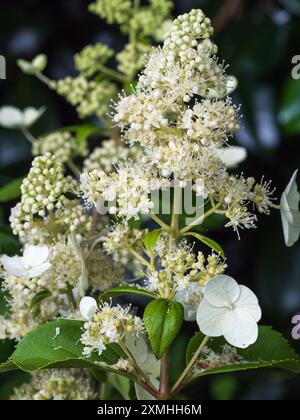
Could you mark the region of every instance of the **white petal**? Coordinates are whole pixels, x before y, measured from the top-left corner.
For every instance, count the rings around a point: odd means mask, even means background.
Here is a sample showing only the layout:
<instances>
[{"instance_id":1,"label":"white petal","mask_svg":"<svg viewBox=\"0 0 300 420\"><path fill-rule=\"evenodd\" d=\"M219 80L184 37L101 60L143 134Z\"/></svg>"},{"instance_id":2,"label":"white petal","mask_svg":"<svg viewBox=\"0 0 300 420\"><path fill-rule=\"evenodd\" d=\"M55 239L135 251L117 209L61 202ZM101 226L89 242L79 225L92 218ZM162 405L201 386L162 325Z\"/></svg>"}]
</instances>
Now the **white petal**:
<instances>
[{"instance_id":1,"label":"white petal","mask_svg":"<svg viewBox=\"0 0 300 420\"><path fill-rule=\"evenodd\" d=\"M211 337L217 337L223 335L222 323L224 318L229 310L226 308L220 308L213 306L205 299L203 299L200 304L198 309L196 318L199 328L202 333Z\"/></svg>"},{"instance_id":2,"label":"white petal","mask_svg":"<svg viewBox=\"0 0 300 420\"><path fill-rule=\"evenodd\" d=\"M258 300L255 294L247 287L243 285L240 285L240 289L241 291L240 295L238 299L235 303L235 307L241 308L249 313L257 323L260 319L262 314L261 311Z\"/></svg>"},{"instance_id":3,"label":"white petal","mask_svg":"<svg viewBox=\"0 0 300 420\"><path fill-rule=\"evenodd\" d=\"M236 77L232 75L229 75L227 78L226 86L227 90L227 95L230 95L236 89L238 85L238 81Z\"/></svg>"},{"instance_id":4,"label":"white petal","mask_svg":"<svg viewBox=\"0 0 300 420\"><path fill-rule=\"evenodd\" d=\"M142 368L145 363L148 355L148 347L146 341L142 335L139 335L137 338L135 334L130 334L130 335L126 337L126 341L125 342L126 346L137 362Z\"/></svg>"},{"instance_id":5,"label":"white petal","mask_svg":"<svg viewBox=\"0 0 300 420\"><path fill-rule=\"evenodd\" d=\"M299 239L300 233L300 219L299 204L300 196L296 182L296 180L298 169L293 174L288 184L281 197L280 203L280 207L282 223L285 242L287 246L291 246Z\"/></svg>"},{"instance_id":6,"label":"white petal","mask_svg":"<svg viewBox=\"0 0 300 420\"><path fill-rule=\"evenodd\" d=\"M31 278L39 276L48 270L51 266L51 265L48 261L37 266L35 266L31 268L26 271L26 277Z\"/></svg>"},{"instance_id":7,"label":"white petal","mask_svg":"<svg viewBox=\"0 0 300 420\"><path fill-rule=\"evenodd\" d=\"M27 127L29 127L35 123L40 117L43 113L44 113L45 109L44 107L38 110L34 108L30 107L28 108L26 108L23 113L24 117L23 116L24 124Z\"/></svg>"},{"instance_id":8,"label":"white petal","mask_svg":"<svg viewBox=\"0 0 300 420\"><path fill-rule=\"evenodd\" d=\"M10 275L20 277L18 276L23 276L27 273L26 272L24 268L22 258L18 256L15 256L11 257L4 255L1 259L4 268Z\"/></svg>"},{"instance_id":9,"label":"white petal","mask_svg":"<svg viewBox=\"0 0 300 420\"><path fill-rule=\"evenodd\" d=\"M236 166L247 158L247 151L245 148L236 146L229 146L218 149L217 150L217 155L225 164L227 168L232 168L236 167Z\"/></svg>"},{"instance_id":10,"label":"white petal","mask_svg":"<svg viewBox=\"0 0 300 420\"><path fill-rule=\"evenodd\" d=\"M209 281L206 285L204 292L204 296L211 305L218 307L222 307L230 305L234 303L238 298L240 294L240 288L238 284L232 277L225 275L218 275Z\"/></svg>"},{"instance_id":11,"label":"white petal","mask_svg":"<svg viewBox=\"0 0 300 420\"><path fill-rule=\"evenodd\" d=\"M85 320L89 320L92 318L96 311L98 306L97 307L97 303L95 299L91 297L83 297L80 302L79 308L82 316Z\"/></svg>"},{"instance_id":12,"label":"white petal","mask_svg":"<svg viewBox=\"0 0 300 420\"><path fill-rule=\"evenodd\" d=\"M5 106L0 109L0 125L7 128L19 128L23 126L23 113L17 108L10 106Z\"/></svg>"},{"instance_id":13,"label":"white petal","mask_svg":"<svg viewBox=\"0 0 300 420\"><path fill-rule=\"evenodd\" d=\"M148 353L146 361L144 365L144 368L146 372L148 375L156 378L157 377L160 375L160 368L161 364L160 360L156 359L155 355L148 349Z\"/></svg>"},{"instance_id":14,"label":"white petal","mask_svg":"<svg viewBox=\"0 0 300 420\"><path fill-rule=\"evenodd\" d=\"M26 245L24 251L23 256L23 260L25 265L29 265L33 267L38 266L46 261L49 255L49 250L47 246L40 246Z\"/></svg>"},{"instance_id":15,"label":"white petal","mask_svg":"<svg viewBox=\"0 0 300 420\"><path fill-rule=\"evenodd\" d=\"M224 337L228 343L236 347L241 348L245 348L252 344L257 340L258 334L258 328L257 324L252 316L248 312L238 308L237 308L232 311L229 311L224 319L222 324Z\"/></svg>"}]
</instances>

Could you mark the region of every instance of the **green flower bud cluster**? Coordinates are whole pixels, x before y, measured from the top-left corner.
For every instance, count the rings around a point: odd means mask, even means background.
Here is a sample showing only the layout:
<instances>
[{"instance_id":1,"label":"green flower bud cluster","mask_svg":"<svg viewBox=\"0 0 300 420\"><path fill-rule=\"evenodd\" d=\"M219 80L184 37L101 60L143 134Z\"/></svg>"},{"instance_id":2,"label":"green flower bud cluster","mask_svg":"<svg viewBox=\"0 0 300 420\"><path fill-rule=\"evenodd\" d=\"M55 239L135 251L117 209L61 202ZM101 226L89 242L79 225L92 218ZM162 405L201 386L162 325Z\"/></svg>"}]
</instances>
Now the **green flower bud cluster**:
<instances>
[{"instance_id":1,"label":"green flower bud cluster","mask_svg":"<svg viewBox=\"0 0 300 420\"><path fill-rule=\"evenodd\" d=\"M114 50L105 45L106 44L98 43L94 45L89 45L84 48L80 53L76 54L74 58L75 64L76 69L84 76L88 77L94 75L96 72L101 71L102 66L114 55Z\"/></svg>"},{"instance_id":2,"label":"green flower bud cluster","mask_svg":"<svg viewBox=\"0 0 300 420\"><path fill-rule=\"evenodd\" d=\"M33 143L32 152L34 156L43 155L49 152L53 154L58 162L64 163L70 160L75 157L80 156L85 157L88 153L88 149L85 143L83 148L79 148L75 137L69 132L65 131L55 132L48 135L43 136L38 139Z\"/></svg>"},{"instance_id":3,"label":"green flower bud cluster","mask_svg":"<svg viewBox=\"0 0 300 420\"><path fill-rule=\"evenodd\" d=\"M89 4L89 11L107 20L110 25L115 23L122 24L126 22L130 19L131 14L132 4L131 0L96 0L95 3Z\"/></svg>"},{"instance_id":4,"label":"green flower bud cluster","mask_svg":"<svg viewBox=\"0 0 300 420\"><path fill-rule=\"evenodd\" d=\"M91 12L104 18L110 24L116 23L120 25L123 32L129 34L133 31L138 34L139 38L150 36L155 36L157 28L161 26L165 20L169 17L170 11L172 7L172 2L169 0L149 0L147 5L143 6L137 5L137 2L126 0L97 0L88 7Z\"/></svg>"},{"instance_id":5,"label":"green flower bud cluster","mask_svg":"<svg viewBox=\"0 0 300 420\"><path fill-rule=\"evenodd\" d=\"M124 270L122 266L118 263L109 258L108 256L103 253L96 251L92 251L88 256L85 262L87 268L89 280L89 286L93 288L93 290L98 291L103 291L111 288L121 283L124 279Z\"/></svg>"},{"instance_id":6,"label":"green flower bud cluster","mask_svg":"<svg viewBox=\"0 0 300 420\"><path fill-rule=\"evenodd\" d=\"M35 216L45 217L50 212L54 211L63 207L64 198L66 193L74 190L76 185L74 180L70 177L64 177L62 165L58 162L55 156L47 152L45 155L36 157L33 161L28 176L24 180L21 187L22 196L21 201L16 207L12 209L10 220L13 233L17 235L24 236L27 231L31 229L31 224Z\"/></svg>"},{"instance_id":7,"label":"green flower bud cluster","mask_svg":"<svg viewBox=\"0 0 300 420\"><path fill-rule=\"evenodd\" d=\"M112 139L102 141L101 146L94 149L93 151L85 161L83 167L85 172L90 172L94 170L101 170L108 174L115 171L115 166L120 160L133 159L134 161L138 160L141 156L141 151L140 147L135 145L131 147L126 146L125 142L120 141Z\"/></svg>"},{"instance_id":8,"label":"green flower bud cluster","mask_svg":"<svg viewBox=\"0 0 300 420\"><path fill-rule=\"evenodd\" d=\"M107 111L111 100L116 94L117 89L115 85L107 80L97 81L90 81L82 76L79 76L75 78L68 77L54 83L54 88L60 95L64 96L71 105L76 106L80 118L85 118L94 114L100 119Z\"/></svg>"},{"instance_id":9,"label":"green flower bud cluster","mask_svg":"<svg viewBox=\"0 0 300 420\"><path fill-rule=\"evenodd\" d=\"M128 43L120 53L116 56L118 63L118 70L127 75L132 77L144 66L145 62L145 56L150 53L152 49L151 45L146 44L142 43Z\"/></svg>"}]
</instances>

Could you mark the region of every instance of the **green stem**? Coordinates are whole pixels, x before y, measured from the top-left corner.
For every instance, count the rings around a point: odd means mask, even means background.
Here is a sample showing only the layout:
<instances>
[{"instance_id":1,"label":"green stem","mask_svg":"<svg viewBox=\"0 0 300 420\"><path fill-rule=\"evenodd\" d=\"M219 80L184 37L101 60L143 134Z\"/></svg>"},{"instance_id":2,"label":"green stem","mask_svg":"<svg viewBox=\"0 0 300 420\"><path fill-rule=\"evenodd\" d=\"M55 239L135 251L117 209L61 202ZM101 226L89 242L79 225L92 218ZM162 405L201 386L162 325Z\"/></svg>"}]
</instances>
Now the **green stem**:
<instances>
[{"instance_id":1,"label":"green stem","mask_svg":"<svg viewBox=\"0 0 300 420\"><path fill-rule=\"evenodd\" d=\"M128 77L125 75L117 71L107 67L103 65L99 66L99 69L104 75L109 76L109 77L121 82L125 82L128 81Z\"/></svg>"},{"instance_id":2,"label":"green stem","mask_svg":"<svg viewBox=\"0 0 300 420\"><path fill-rule=\"evenodd\" d=\"M174 385L171 391L171 394L174 394L178 392L181 388L184 381L190 372L200 355L203 349L207 343L210 337L206 336L205 336L198 348L197 350L191 359L189 363L179 378Z\"/></svg>"},{"instance_id":3,"label":"green stem","mask_svg":"<svg viewBox=\"0 0 300 420\"><path fill-rule=\"evenodd\" d=\"M148 215L159 225L165 230L170 233L171 227L163 221L157 216L156 215L151 213L151 214Z\"/></svg>"},{"instance_id":4,"label":"green stem","mask_svg":"<svg viewBox=\"0 0 300 420\"><path fill-rule=\"evenodd\" d=\"M221 199L217 205L213 207L212 207L206 212L202 215L200 216L190 224L186 226L179 231L179 235L182 236L189 231L195 226L200 224L203 223L204 220L211 215L218 212L218 208L223 204L223 199Z\"/></svg>"},{"instance_id":5,"label":"green stem","mask_svg":"<svg viewBox=\"0 0 300 420\"><path fill-rule=\"evenodd\" d=\"M43 74L41 73L36 73L36 77L50 88L54 87L52 85L52 81L47 77Z\"/></svg>"},{"instance_id":6,"label":"green stem","mask_svg":"<svg viewBox=\"0 0 300 420\"><path fill-rule=\"evenodd\" d=\"M77 309L77 303L75 299L73 293L72 288L69 284L67 287L66 293L69 303L73 308L73 309Z\"/></svg>"},{"instance_id":7,"label":"green stem","mask_svg":"<svg viewBox=\"0 0 300 420\"><path fill-rule=\"evenodd\" d=\"M23 127L21 130L25 138L32 144L36 141L36 139L29 131L26 127Z\"/></svg>"},{"instance_id":8,"label":"green stem","mask_svg":"<svg viewBox=\"0 0 300 420\"><path fill-rule=\"evenodd\" d=\"M76 166L72 160L70 160L66 162L67 165L72 172L75 176L75 177L79 177L80 175L80 171L78 167Z\"/></svg>"},{"instance_id":9,"label":"green stem","mask_svg":"<svg viewBox=\"0 0 300 420\"><path fill-rule=\"evenodd\" d=\"M162 357L161 361L160 380L159 396L158 397L159 400L166 400L170 399L170 394L169 373L169 361L170 355L169 348L164 354Z\"/></svg>"},{"instance_id":10,"label":"green stem","mask_svg":"<svg viewBox=\"0 0 300 420\"><path fill-rule=\"evenodd\" d=\"M153 270L153 268L150 262L148 261L134 250L132 247L128 246L127 248L130 252L141 264L145 266L151 271Z\"/></svg>"},{"instance_id":11,"label":"green stem","mask_svg":"<svg viewBox=\"0 0 300 420\"><path fill-rule=\"evenodd\" d=\"M138 374L141 378L142 380L138 382L141 385L146 385L148 389L152 389L154 391L156 390L153 388L147 375L141 368L137 362L135 360L131 353L126 346L123 341L120 341L119 344L122 349L127 356L130 361Z\"/></svg>"}]
</instances>

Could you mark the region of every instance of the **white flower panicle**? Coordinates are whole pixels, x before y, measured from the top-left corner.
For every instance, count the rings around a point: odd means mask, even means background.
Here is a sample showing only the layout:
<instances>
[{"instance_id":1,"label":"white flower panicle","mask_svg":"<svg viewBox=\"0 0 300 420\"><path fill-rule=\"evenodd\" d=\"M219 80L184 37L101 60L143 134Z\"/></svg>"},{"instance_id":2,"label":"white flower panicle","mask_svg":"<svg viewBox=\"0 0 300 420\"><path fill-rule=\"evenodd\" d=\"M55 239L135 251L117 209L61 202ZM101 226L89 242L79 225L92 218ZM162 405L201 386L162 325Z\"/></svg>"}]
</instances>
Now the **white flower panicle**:
<instances>
[{"instance_id":1,"label":"white flower panicle","mask_svg":"<svg viewBox=\"0 0 300 420\"><path fill-rule=\"evenodd\" d=\"M96 309L93 301L90 301L86 306L86 298L82 298L85 299L81 302L82 316L89 319L84 325L84 331L81 337L81 341L84 346L83 355L89 358L93 352L97 352L99 356L106 348L107 344L115 342L115 344L125 339L129 334L133 334L137 336L143 332L144 328L142 320L137 316L131 313L131 306L123 307L119 305L115 306L111 306L111 304L105 303L101 304L97 310Z\"/></svg>"},{"instance_id":2,"label":"white flower panicle","mask_svg":"<svg viewBox=\"0 0 300 420\"><path fill-rule=\"evenodd\" d=\"M22 384L22 385L14 390L14 394L9 398L12 400L90 400L95 398L94 383L92 377L87 374L84 369L55 369L51 370L45 370L34 372L30 382Z\"/></svg>"},{"instance_id":3,"label":"white flower panicle","mask_svg":"<svg viewBox=\"0 0 300 420\"><path fill-rule=\"evenodd\" d=\"M186 318L191 318L193 313L199 304L202 297L203 286L212 278L224 272L226 265L217 254L212 253L206 259L202 252L194 253L192 249L187 246L183 243L178 246L174 246L170 251L166 242L160 251L159 264L162 268L158 271L153 271L149 273L146 283L146 287L152 291L156 291L162 297L168 297L172 292L176 292L175 299L186 306Z\"/></svg>"}]
</instances>

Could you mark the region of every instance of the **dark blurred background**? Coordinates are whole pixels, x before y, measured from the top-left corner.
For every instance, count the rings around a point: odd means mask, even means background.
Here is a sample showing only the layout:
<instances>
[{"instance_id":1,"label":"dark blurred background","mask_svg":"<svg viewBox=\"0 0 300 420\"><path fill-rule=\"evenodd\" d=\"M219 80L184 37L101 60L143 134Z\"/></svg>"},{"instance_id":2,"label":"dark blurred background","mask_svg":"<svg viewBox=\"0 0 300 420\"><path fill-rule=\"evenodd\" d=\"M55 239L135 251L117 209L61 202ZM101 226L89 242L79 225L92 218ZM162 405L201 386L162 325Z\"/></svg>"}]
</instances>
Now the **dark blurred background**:
<instances>
[{"instance_id":1,"label":"dark blurred background","mask_svg":"<svg viewBox=\"0 0 300 420\"><path fill-rule=\"evenodd\" d=\"M176 0L173 15L188 11L192 8L201 8L213 20L216 31L215 40L219 47L219 56L229 64L228 73L236 76L240 82L233 99L242 106L242 129L233 142L248 148L249 158L238 168L247 175L260 179L262 175L272 180L279 197L295 169L300 167L300 80L292 79L292 57L298 55L300 63L300 0L263 1L223 0ZM67 75L74 75L73 55L88 44L101 41L120 51L124 42L117 27L107 25L97 17L87 12L88 0L53 0L49 1L27 0L1 0L0 11L0 54L7 58L7 80L0 80L0 107L4 105L47 107L47 111L33 130L37 134L78 122L78 117L71 106L32 77L22 74L16 65L17 58L31 59L39 53L46 53L49 59L47 74L52 78L61 78ZM259 297L263 312L263 323L271 325L291 341L293 346L300 351L299 343L291 339L291 317L300 312L300 242L292 248L285 248L279 212L273 212L270 217L260 216L257 230L241 231L241 240L230 230L221 230L217 221L212 222L210 236L222 243L226 254L229 267L228 272L241 283L250 286ZM300 379L281 371L265 370L206 378L186 391L187 398L202 399L299 399ZM18 132L0 129L0 186L17 177L25 176L31 161L30 146ZM16 203L11 202L0 209L0 252L12 252L18 245L10 235L6 225L10 207ZM0 399L7 398L13 386L24 379L23 375L7 374L0 377ZM12 347L6 343L0 343L0 358L4 360ZM184 354L185 339L180 337L176 344L179 354ZM183 361L180 355L177 366Z\"/></svg>"}]
</instances>

